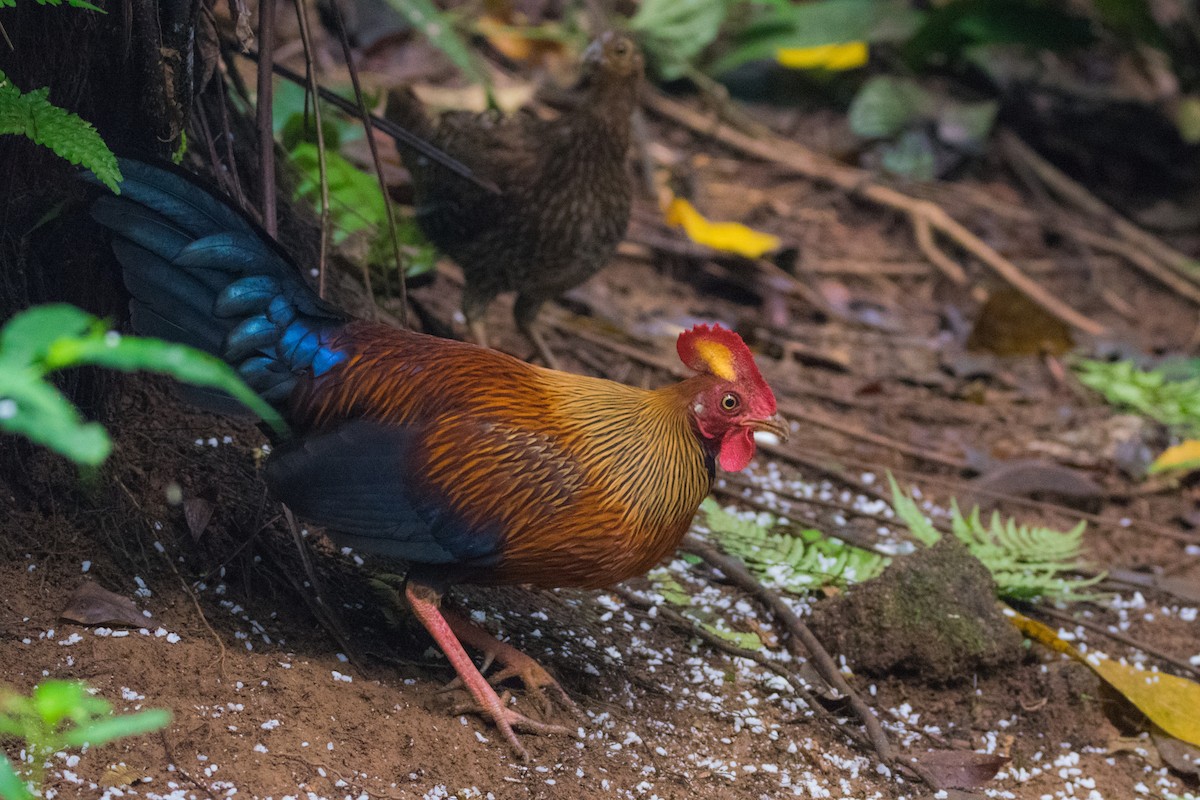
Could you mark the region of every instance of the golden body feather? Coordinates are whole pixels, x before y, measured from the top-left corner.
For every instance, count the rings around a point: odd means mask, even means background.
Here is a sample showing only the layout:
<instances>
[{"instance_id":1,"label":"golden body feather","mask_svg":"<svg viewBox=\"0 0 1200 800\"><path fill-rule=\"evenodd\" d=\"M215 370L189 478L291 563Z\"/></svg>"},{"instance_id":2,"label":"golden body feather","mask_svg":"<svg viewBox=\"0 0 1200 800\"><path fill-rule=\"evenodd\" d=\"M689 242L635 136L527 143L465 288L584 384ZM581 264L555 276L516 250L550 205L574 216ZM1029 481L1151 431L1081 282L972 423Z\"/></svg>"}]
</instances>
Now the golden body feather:
<instances>
[{"instance_id":1,"label":"golden body feather","mask_svg":"<svg viewBox=\"0 0 1200 800\"><path fill-rule=\"evenodd\" d=\"M348 355L346 361L296 392L291 416L309 430L320 430L354 418L411 428L419 433L420 446L410 460L411 480L475 531L500 531L500 562L493 567L457 570L446 565L454 580L487 584L531 583L544 586L602 587L643 573L675 549L711 486L714 465L688 415L688 400L713 376L703 375L657 390L643 390L606 380L543 369L498 352L359 321L348 325L330 345Z\"/></svg>"}]
</instances>

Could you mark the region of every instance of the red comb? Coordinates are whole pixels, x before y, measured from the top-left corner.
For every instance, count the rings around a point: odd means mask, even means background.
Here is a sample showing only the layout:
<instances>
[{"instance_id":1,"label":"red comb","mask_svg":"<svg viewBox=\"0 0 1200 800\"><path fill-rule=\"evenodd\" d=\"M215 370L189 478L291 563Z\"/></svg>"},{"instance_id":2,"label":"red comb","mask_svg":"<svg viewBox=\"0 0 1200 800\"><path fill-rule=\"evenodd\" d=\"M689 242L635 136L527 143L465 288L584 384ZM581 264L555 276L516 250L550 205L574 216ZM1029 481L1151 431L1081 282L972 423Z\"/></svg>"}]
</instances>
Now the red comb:
<instances>
[{"instance_id":1,"label":"red comb","mask_svg":"<svg viewBox=\"0 0 1200 800\"><path fill-rule=\"evenodd\" d=\"M719 325L698 324L680 334L677 341L677 351L682 361L688 368L700 373L712 374L724 379L749 384L770 396L774 397L758 369L751 352L738 334Z\"/></svg>"}]
</instances>

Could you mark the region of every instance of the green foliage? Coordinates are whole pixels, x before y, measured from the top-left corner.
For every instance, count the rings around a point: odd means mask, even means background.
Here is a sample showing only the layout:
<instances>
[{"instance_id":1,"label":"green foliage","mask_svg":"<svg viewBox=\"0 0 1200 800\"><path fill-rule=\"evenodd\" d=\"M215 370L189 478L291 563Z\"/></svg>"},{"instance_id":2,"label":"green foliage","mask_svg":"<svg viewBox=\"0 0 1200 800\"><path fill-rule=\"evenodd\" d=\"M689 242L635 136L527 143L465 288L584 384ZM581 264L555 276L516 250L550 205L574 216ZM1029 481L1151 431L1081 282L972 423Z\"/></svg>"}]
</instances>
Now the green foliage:
<instances>
[{"instance_id":1,"label":"green foliage","mask_svg":"<svg viewBox=\"0 0 1200 800\"><path fill-rule=\"evenodd\" d=\"M629 21L630 28L634 31L663 79L670 80L678 78L687 73L694 58L715 40L730 8L738 0L643 0L636 13Z\"/></svg>"},{"instance_id":2,"label":"green foliage","mask_svg":"<svg viewBox=\"0 0 1200 800\"><path fill-rule=\"evenodd\" d=\"M361 123L350 119L328 104L321 103L322 133L326 150L326 179L328 184L333 245L344 249L349 257L376 265L392 265L394 261L384 195L376 176L360 169L338 152L341 146L365 135ZM321 200L319 159L314 119L304 87L284 82L274 96L274 114L276 133L300 177L294 196L319 212ZM437 251L425 238L413 220L396 217L397 235L405 261L405 273L411 278L434 269L437 261Z\"/></svg>"},{"instance_id":3,"label":"green foliage","mask_svg":"<svg viewBox=\"0 0 1200 800\"><path fill-rule=\"evenodd\" d=\"M52 104L49 99L49 88L43 88L23 93L0 70L0 134L23 135L38 144L47 147L70 163L88 168L109 188L118 194L121 175L114 155L91 125L80 117Z\"/></svg>"},{"instance_id":4,"label":"green foliage","mask_svg":"<svg viewBox=\"0 0 1200 800\"><path fill-rule=\"evenodd\" d=\"M84 683L71 681L47 681L36 686L29 697L0 690L0 738L13 738L23 743L26 754L26 776L23 780L0 752L0 796L8 800L31 800L35 795L29 791L29 784L41 796L45 762L56 752L67 748L98 747L118 739L159 730L169 724L171 716L167 710L155 709L122 716L115 716L109 703L101 698L92 696Z\"/></svg>"},{"instance_id":5,"label":"green foliage","mask_svg":"<svg viewBox=\"0 0 1200 800\"><path fill-rule=\"evenodd\" d=\"M750 520L727 512L710 497L700 507L703 526L724 551L739 558L767 586L802 596L828 585L843 585L870 579L879 574L889 561L885 557L841 542L812 529L795 530L769 515ZM691 594L666 568L658 568L647 575L656 590L667 602L682 608L682 613L706 630L742 648L758 650L763 645L757 633L733 630L721 613L693 607ZM697 559L684 557L691 564Z\"/></svg>"},{"instance_id":6,"label":"green foliage","mask_svg":"<svg viewBox=\"0 0 1200 800\"><path fill-rule=\"evenodd\" d=\"M45 379L50 372L71 367L91 365L126 371L150 371L166 374L193 385L223 390L247 406L279 431L286 428L276 411L249 389L228 365L205 353L181 345L139 337L125 337L106 331L103 322L73 306L59 304L34 307L12 318L0 332L0 431L22 435L83 465L94 466L104 461L111 451L111 441L101 425L83 421L77 409Z\"/></svg>"},{"instance_id":7,"label":"green foliage","mask_svg":"<svg viewBox=\"0 0 1200 800\"><path fill-rule=\"evenodd\" d=\"M393 261L388 225L386 201L377 178L360 170L337 152L326 149L326 175L333 229L333 244L340 247L355 239L367 241L366 261L373 264L387 264ZM435 269L437 258L436 250L423 236L412 218L397 221L397 234L403 251L407 256L405 271L409 278ZM292 163L300 171L302 178L296 189L296 197L305 200L318 209L321 200L320 177L317 144L302 141L290 151Z\"/></svg>"},{"instance_id":8,"label":"green foliage","mask_svg":"<svg viewBox=\"0 0 1200 800\"><path fill-rule=\"evenodd\" d=\"M935 177L935 153L931 134L944 144L966 151L979 151L991 131L999 108L994 101L963 102L926 88L912 79L880 75L868 80L861 88L849 107L848 122L853 132L861 137L892 140L882 148L882 165L891 173L911 179L928 180Z\"/></svg>"},{"instance_id":9,"label":"green foliage","mask_svg":"<svg viewBox=\"0 0 1200 800\"><path fill-rule=\"evenodd\" d=\"M796 594L804 594L827 585L843 585L868 580L878 575L887 564L885 557L826 536L818 530L804 529L793 532L767 514L765 522L740 517L727 512L709 497L701 505L705 523L722 549L742 560L765 584Z\"/></svg>"},{"instance_id":10,"label":"green foliage","mask_svg":"<svg viewBox=\"0 0 1200 800\"><path fill-rule=\"evenodd\" d=\"M1194 437L1200 434L1200 376L1185 377L1174 381L1164 369L1141 370L1131 361L1109 362L1085 359L1075 361L1073 366L1081 383L1102 394L1109 403L1120 408L1130 409Z\"/></svg>"},{"instance_id":11,"label":"green foliage","mask_svg":"<svg viewBox=\"0 0 1200 800\"><path fill-rule=\"evenodd\" d=\"M1012 519L1005 521L994 511L988 524L984 524L978 506L964 517L955 500L951 502L951 527L953 534L991 573L1003 598L1028 601L1042 596L1065 601L1077 601L1096 596L1079 591L1102 580L1103 574L1087 579L1070 576L1082 567L1080 559L1085 522L1065 532L1042 527L1019 525ZM911 496L902 492L894 478L889 474L893 509L898 519L905 524L916 539L928 547L937 543L942 535L925 516Z\"/></svg>"},{"instance_id":12,"label":"green foliage","mask_svg":"<svg viewBox=\"0 0 1200 800\"><path fill-rule=\"evenodd\" d=\"M941 140L954 144L967 145L979 143L990 133L997 111L997 103L990 101L971 103L960 102L927 89L910 79L881 75L868 80L851 103L847 120L855 134L868 138L887 138L895 136L914 126L926 123L936 123Z\"/></svg>"},{"instance_id":13,"label":"green foliage","mask_svg":"<svg viewBox=\"0 0 1200 800\"><path fill-rule=\"evenodd\" d=\"M681 613L705 630L739 647L750 650L756 650L762 648L762 641L754 632L732 630L725 619L720 613L692 607L692 595L671 573L668 569L660 567L653 570L647 575L653 586L653 590L662 596L665 601L681 608Z\"/></svg>"},{"instance_id":14,"label":"green foliage","mask_svg":"<svg viewBox=\"0 0 1200 800\"><path fill-rule=\"evenodd\" d=\"M68 7L83 9L93 11L100 13L107 13L102 9L84 0L65 0ZM38 5L59 7L63 4L64 0L36 0ZM16 0L0 0L0 8L16 8Z\"/></svg>"}]
</instances>

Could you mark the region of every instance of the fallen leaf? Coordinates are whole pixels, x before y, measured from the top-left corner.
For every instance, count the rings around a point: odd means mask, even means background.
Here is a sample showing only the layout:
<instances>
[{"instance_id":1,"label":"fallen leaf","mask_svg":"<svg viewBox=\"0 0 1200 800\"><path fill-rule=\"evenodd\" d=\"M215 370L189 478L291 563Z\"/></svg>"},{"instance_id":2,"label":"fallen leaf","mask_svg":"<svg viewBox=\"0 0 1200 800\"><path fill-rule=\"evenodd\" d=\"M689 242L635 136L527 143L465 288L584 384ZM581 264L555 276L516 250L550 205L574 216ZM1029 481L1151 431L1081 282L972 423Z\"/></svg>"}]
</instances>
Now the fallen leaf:
<instances>
[{"instance_id":1,"label":"fallen leaf","mask_svg":"<svg viewBox=\"0 0 1200 800\"><path fill-rule=\"evenodd\" d=\"M831 44L801 48L781 48L776 53L776 62L784 67L794 69L822 69L834 71L848 70L862 67L868 62L869 54L866 42L859 41L839 44Z\"/></svg>"},{"instance_id":2,"label":"fallen leaf","mask_svg":"<svg viewBox=\"0 0 1200 800\"><path fill-rule=\"evenodd\" d=\"M512 16L507 17L491 14L485 14L478 19L477 28L495 50L512 61L528 63L537 66L543 66L551 62L559 62L568 58L568 51L562 39L547 35L547 26L529 26L518 24Z\"/></svg>"},{"instance_id":3,"label":"fallen leaf","mask_svg":"<svg viewBox=\"0 0 1200 800\"><path fill-rule=\"evenodd\" d=\"M765 254L780 248L781 240L775 236L754 230L738 222L710 222L688 200L678 197L673 197L667 205L665 217L668 224L682 229L693 242L721 251L733 253L751 259L760 258Z\"/></svg>"},{"instance_id":4,"label":"fallen leaf","mask_svg":"<svg viewBox=\"0 0 1200 800\"><path fill-rule=\"evenodd\" d=\"M1166 471L1192 471L1200 468L1200 440L1190 439L1178 445L1169 448L1159 455L1151 464L1148 469L1148 474L1154 474Z\"/></svg>"},{"instance_id":5,"label":"fallen leaf","mask_svg":"<svg viewBox=\"0 0 1200 800\"><path fill-rule=\"evenodd\" d=\"M109 789L122 787L144 782L147 778L144 770L139 770L122 763L109 765L99 780L99 784L102 788Z\"/></svg>"},{"instance_id":6,"label":"fallen leaf","mask_svg":"<svg viewBox=\"0 0 1200 800\"><path fill-rule=\"evenodd\" d=\"M1144 670L1117 662L1095 653L1085 655L1063 640L1049 627L1006 607L1004 612L1011 617L1015 626L1031 639L1086 665L1167 734L1188 744L1200 747L1200 684L1169 674Z\"/></svg>"},{"instance_id":7,"label":"fallen leaf","mask_svg":"<svg viewBox=\"0 0 1200 800\"><path fill-rule=\"evenodd\" d=\"M941 788L949 788L969 790L980 787L992 780L1000 769L1009 761L1008 757L992 754L986 754L965 750L933 750L915 754L915 758L937 781Z\"/></svg>"},{"instance_id":8,"label":"fallen leaf","mask_svg":"<svg viewBox=\"0 0 1200 800\"><path fill-rule=\"evenodd\" d=\"M987 509L996 504L995 495L1009 495L1049 501L1076 508L1095 510L1105 495L1102 487L1080 471L1041 459L1016 459L996 463L985 470L983 474L971 482L972 487L981 491L969 495L961 501L964 507L976 505Z\"/></svg>"},{"instance_id":9,"label":"fallen leaf","mask_svg":"<svg viewBox=\"0 0 1200 800\"><path fill-rule=\"evenodd\" d=\"M1200 776L1200 749L1170 736L1155 726L1151 728L1151 738L1155 744L1163 761L1178 773L1193 777Z\"/></svg>"},{"instance_id":10,"label":"fallen leaf","mask_svg":"<svg viewBox=\"0 0 1200 800\"><path fill-rule=\"evenodd\" d=\"M992 292L981 309L966 343L967 349L974 352L984 351L1003 356L1038 355L1046 354L1060 355L1071 349L1073 341L1066 325L1052 316L1019 291L1005 287Z\"/></svg>"},{"instance_id":11,"label":"fallen leaf","mask_svg":"<svg viewBox=\"0 0 1200 800\"><path fill-rule=\"evenodd\" d=\"M85 625L116 624L141 627L146 624L147 619L132 600L105 589L93 581L87 580L81 584L68 601L66 608L59 614L61 618Z\"/></svg>"},{"instance_id":12,"label":"fallen leaf","mask_svg":"<svg viewBox=\"0 0 1200 800\"><path fill-rule=\"evenodd\" d=\"M206 529L211 519L213 512L213 505L207 500L197 497L193 497L184 501L183 505L185 520L194 541L198 541Z\"/></svg>"}]
</instances>

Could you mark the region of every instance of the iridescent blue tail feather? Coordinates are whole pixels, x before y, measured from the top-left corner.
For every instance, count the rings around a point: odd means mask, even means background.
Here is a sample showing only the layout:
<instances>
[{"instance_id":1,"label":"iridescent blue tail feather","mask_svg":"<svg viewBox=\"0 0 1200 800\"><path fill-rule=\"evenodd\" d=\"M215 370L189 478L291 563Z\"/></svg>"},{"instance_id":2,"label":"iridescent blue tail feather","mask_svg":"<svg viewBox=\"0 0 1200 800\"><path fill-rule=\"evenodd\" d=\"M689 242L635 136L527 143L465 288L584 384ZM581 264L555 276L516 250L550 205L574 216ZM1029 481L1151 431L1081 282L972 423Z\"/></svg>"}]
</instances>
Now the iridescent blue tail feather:
<instances>
[{"instance_id":1,"label":"iridescent blue tail feather","mask_svg":"<svg viewBox=\"0 0 1200 800\"><path fill-rule=\"evenodd\" d=\"M269 401L280 405L288 398L300 375L310 370L318 376L345 357L327 345L332 336L349 318L316 296L284 253L262 230L202 185L176 169L121 158L121 195L103 194L91 206L91 216L114 233L113 247L131 295L131 315L135 332L193 346L223 358L238 370L246 382ZM93 175L84 172L84 179L97 184ZM214 397L210 405L226 405Z\"/></svg>"}]
</instances>

